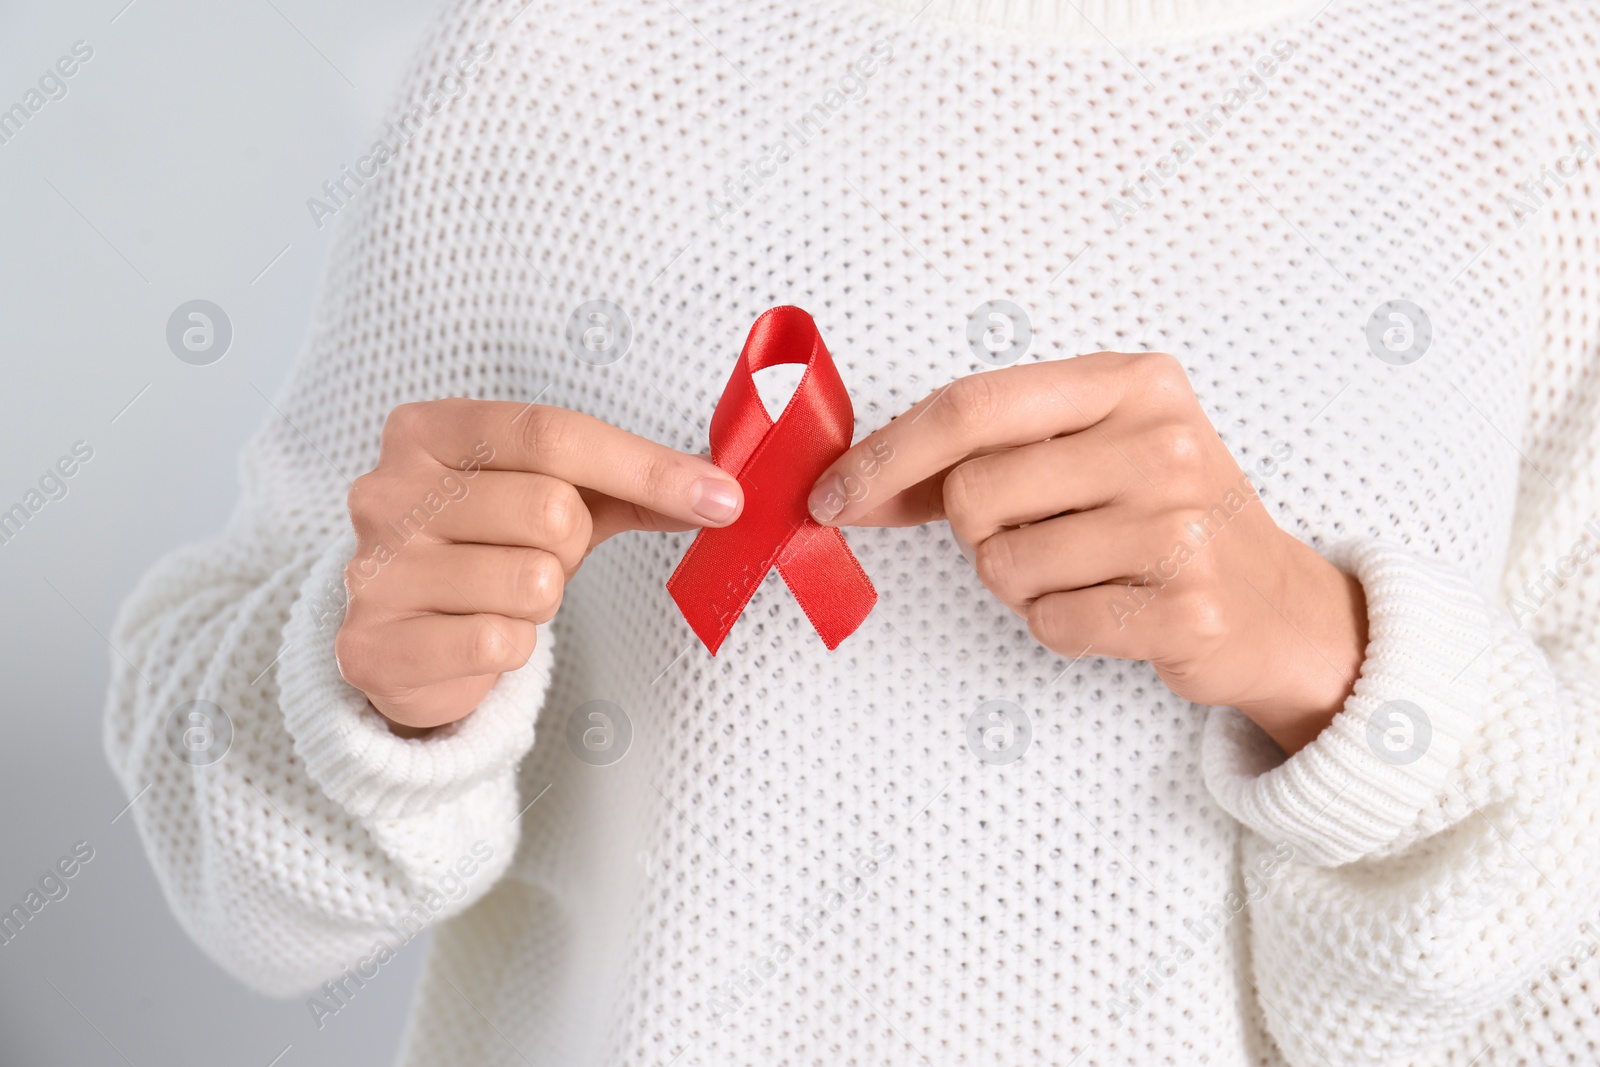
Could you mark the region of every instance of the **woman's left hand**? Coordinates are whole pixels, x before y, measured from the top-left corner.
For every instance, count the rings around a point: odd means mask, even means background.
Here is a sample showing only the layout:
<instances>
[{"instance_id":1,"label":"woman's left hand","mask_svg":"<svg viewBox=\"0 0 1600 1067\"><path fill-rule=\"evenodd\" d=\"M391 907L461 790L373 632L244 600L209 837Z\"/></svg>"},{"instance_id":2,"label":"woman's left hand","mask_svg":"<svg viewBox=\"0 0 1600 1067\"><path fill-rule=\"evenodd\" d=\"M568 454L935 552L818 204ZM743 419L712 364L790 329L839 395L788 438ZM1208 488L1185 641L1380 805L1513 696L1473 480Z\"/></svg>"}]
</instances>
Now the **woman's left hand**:
<instances>
[{"instance_id":1,"label":"woman's left hand","mask_svg":"<svg viewBox=\"0 0 1600 1067\"><path fill-rule=\"evenodd\" d=\"M1238 706L1292 754L1315 737L1342 707L1363 662L1367 627L1365 599L1360 584L1277 526L1202 410L1180 363L1168 354L1103 352L1003 369L957 379L849 449L819 477L809 501L814 518L830 525L911 525L946 519L972 559L981 582L1026 621L1034 638L1058 654L1149 660L1172 691L1194 703Z\"/></svg>"}]
</instances>

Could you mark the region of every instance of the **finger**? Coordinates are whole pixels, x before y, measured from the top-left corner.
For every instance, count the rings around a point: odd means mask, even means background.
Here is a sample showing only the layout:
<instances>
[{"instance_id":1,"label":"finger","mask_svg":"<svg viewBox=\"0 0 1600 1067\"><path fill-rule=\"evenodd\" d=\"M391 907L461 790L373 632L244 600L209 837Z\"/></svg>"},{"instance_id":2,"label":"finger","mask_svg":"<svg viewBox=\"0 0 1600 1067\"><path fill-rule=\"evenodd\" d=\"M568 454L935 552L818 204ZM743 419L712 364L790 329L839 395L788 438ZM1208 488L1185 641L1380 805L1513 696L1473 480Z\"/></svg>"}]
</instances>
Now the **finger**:
<instances>
[{"instance_id":1,"label":"finger","mask_svg":"<svg viewBox=\"0 0 1600 1067\"><path fill-rule=\"evenodd\" d=\"M856 517L850 524L857 526L902 527L944 520L947 516L943 492L943 482L955 467L948 467L878 502L870 511ZM978 449L972 454L980 456L1002 451L1007 449ZM852 492L860 491L860 486L852 487Z\"/></svg>"},{"instance_id":2,"label":"finger","mask_svg":"<svg viewBox=\"0 0 1600 1067\"><path fill-rule=\"evenodd\" d=\"M616 498L587 489L579 489L589 507L593 523L593 532L591 536L591 547L618 533L630 530L657 532L678 532L695 528L700 524L680 520L649 509L630 500ZM709 461L709 453L698 453L697 457Z\"/></svg>"},{"instance_id":3,"label":"finger","mask_svg":"<svg viewBox=\"0 0 1600 1067\"><path fill-rule=\"evenodd\" d=\"M391 543L423 533L429 541L489 544L543 549L554 554L568 571L577 567L589 545L593 520L579 490L569 483L551 476L518 472L487 470L477 473L470 492L430 513L426 507L414 508L390 524Z\"/></svg>"},{"instance_id":4,"label":"finger","mask_svg":"<svg viewBox=\"0 0 1600 1067\"><path fill-rule=\"evenodd\" d=\"M737 479L701 457L679 452L579 412L544 405L455 399L396 407L385 426L385 442L404 443L448 466L540 473L634 503L695 526L726 525L736 519L744 501Z\"/></svg>"},{"instance_id":5,"label":"finger","mask_svg":"<svg viewBox=\"0 0 1600 1067\"><path fill-rule=\"evenodd\" d=\"M387 695L367 693L369 702L391 722L391 731L402 737L425 737L427 730L459 720L476 708L498 679L498 673L460 678Z\"/></svg>"},{"instance_id":6,"label":"finger","mask_svg":"<svg viewBox=\"0 0 1600 1067\"><path fill-rule=\"evenodd\" d=\"M815 482L808 504L816 521L836 525L852 523L904 489L961 460L978 449L1025 445L1084 429L1107 417L1137 384L1147 392L1177 395L1188 387L1182 369L1170 355L1099 353L1018 366L964 377L939 390L843 453Z\"/></svg>"},{"instance_id":7,"label":"finger","mask_svg":"<svg viewBox=\"0 0 1600 1067\"><path fill-rule=\"evenodd\" d=\"M947 468L883 500L870 511L855 518L850 525L868 527L901 527L919 525L942 520L946 517L943 494L943 482L951 469Z\"/></svg>"},{"instance_id":8,"label":"finger","mask_svg":"<svg viewBox=\"0 0 1600 1067\"><path fill-rule=\"evenodd\" d=\"M1164 524L1131 514L1127 508L1110 506L1000 531L975 544L974 565L980 579L997 598L1022 614L1033 600L1050 593L1096 586L1113 581L1161 581L1150 568L1170 550L1174 538L1161 531Z\"/></svg>"},{"instance_id":9,"label":"finger","mask_svg":"<svg viewBox=\"0 0 1600 1067\"><path fill-rule=\"evenodd\" d=\"M1177 590L1129 584L1114 583L1051 593L1038 597L1028 606L1025 614L1031 635L1044 646L1064 656L1096 655L1129 660L1152 660L1159 656L1161 627L1157 622L1164 598L1180 596Z\"/></svg>"},{"instance_id":10,"label":"finger","mask_svg":"<svg viewBox=\"0 0 1600 1067\"><path fill-rule=\"evenodd\" d=\"M966 460L952 468L941 484L942 508L952 527L971 544L977 545L1003 529L1037 521L1068 511L1083 511L1113 504L1132 472L1121 454L1097 428Z\"/></svg>"},{"instance_id":11,"label":"finger","mask_svg":"<svg viewBox=\"0 0 1600 1067\"><path fill-rule=\"evenodd\" d=\"M371 571L355 560L346 570L345 580L353 601L395 617L427 613L462 615L489 613L544 623L554 616L563 596L566 571L555 554L541 549L497 545L415 543Z\"/></svg>"},{"instance_id":12,"label":"finger","mask_svg":"<svg viewBox=\"0 0 1600 1067\"><path fill-rule=\"evenodd\" d=\"M537 635L536 625L529 620L490 614L468 615L428 615L373 624L342 627L336 640L336 659L347 682L369 694L387 698L400 696L412 689L460 678L503 673L523 666L533 652Z\"/></svg>"},{"instance_id":13,"label":"finger","mask_svg":"<svg viewBox=\"0 0 1600 1067\"><path fill-rule=\"evenodd\" d=\"M1155 663L1165 678L1175 663L1212 655L1227 635L1241 633L1242 621L1231 614L1227 596L1219 596L1212 581L1145 584L1114 582L1080 589L1048 593L1031 602L1026 615L1031 633L1040 643L1066 656L1089 654Z\"/></svg>"},{"instance_id":14,"label":"finger","mask_svg":"<svg viewBox=\"0 0 1600 1067\"><path fill-rule=\"evenodd\" d=\"M591 547L621 532L632 530L663 532L675 532L698 528L700 524L683 521L654 511L628 500L615 498L589 490L579 490L588 505L593 525L589 540Z\"/></svg>"}]
</instances>

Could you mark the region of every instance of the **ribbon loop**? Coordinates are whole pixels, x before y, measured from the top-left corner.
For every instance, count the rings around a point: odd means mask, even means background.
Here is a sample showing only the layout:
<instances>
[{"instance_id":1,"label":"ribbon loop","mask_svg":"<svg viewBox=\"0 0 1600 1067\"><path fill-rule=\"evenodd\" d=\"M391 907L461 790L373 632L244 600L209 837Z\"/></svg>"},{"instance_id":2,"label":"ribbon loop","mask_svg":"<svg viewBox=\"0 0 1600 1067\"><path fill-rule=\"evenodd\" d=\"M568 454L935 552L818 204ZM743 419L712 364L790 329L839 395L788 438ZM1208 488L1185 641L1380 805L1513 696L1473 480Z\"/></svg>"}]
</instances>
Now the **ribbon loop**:
<instances>
[{"instance_id":1,"label":"ribbon loop","mask_svg":"<svg viewBox=\"0 0 1600 1067\"><path fill-rule=\"evenodd\" d=\"M770 308L756 320L711 419L710 440L712 461L739 479L747 501L741 517L728 527L701 529L666 585L692 629L714 655L768 572L775 566L830 651L858 628L876 602L876 592L839 529L821 526L811 518L806 504L810 488L823 469L849 447L854 419L848 393L810 315L796 306ZM781 364L802 364L807 368L776 423L767 413L754 383L753 372Z\"/></svg>"}]
</instances>

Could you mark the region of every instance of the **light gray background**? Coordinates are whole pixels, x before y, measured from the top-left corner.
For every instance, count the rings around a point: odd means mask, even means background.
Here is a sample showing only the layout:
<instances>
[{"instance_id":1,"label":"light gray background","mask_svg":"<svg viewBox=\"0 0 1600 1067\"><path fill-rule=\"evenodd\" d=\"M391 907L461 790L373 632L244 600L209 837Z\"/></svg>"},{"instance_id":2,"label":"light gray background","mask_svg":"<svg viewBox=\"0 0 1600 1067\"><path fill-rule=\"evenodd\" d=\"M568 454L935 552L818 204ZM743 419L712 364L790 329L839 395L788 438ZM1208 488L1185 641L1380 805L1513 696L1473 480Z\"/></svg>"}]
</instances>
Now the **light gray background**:
<instances>
[{"instance_id":1,"label":"light gray background","mask_svg":"<svg viewBox=\"0 0 1600 1067\"><path fill-rule=\"evenodd\" d=\"M255 996L211 963L175 925L142 852L126 803L101 754L100 722L111 651L102 636L139 574L168 548L218 532L236 499L235 456L264 416L304 338L334 227L315 230L304 203L382 124L405 64L425 34L438 0L156 0L0 1L0 110L14 104L79 39L95 49L60 100L49 102L0 153L0 510L9 508L80 438L92 444L94 457L0 554L5 728L0 749L0 911L9 910L76 841L90 841L96 856L11 944L0 946L0 1065L232 1065L294 1067L383 1064L392 1061L424 946L412 945L319 1033L305 1004ZM212 367L194 367L176 360L165 344L165 323L175 306L196 297L222 305L235 328L231 351Z\"/></svg>"}]
</instances>

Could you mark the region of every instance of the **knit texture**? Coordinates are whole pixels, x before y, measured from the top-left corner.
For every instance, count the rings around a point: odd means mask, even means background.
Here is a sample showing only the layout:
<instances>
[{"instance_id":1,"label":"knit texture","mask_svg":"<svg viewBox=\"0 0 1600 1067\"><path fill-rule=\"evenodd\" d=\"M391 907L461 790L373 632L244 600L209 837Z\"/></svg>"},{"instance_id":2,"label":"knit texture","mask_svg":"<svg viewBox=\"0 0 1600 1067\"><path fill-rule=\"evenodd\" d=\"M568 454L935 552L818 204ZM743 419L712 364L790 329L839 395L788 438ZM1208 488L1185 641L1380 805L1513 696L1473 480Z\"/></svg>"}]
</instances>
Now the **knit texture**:
<instances>
[{"instance_id":1,"label":"knit texture","mask_svg":"<svg viewBox=\"0 0 1600 1067\"><path fill-rule=\"evenodd\" d=\"M1600 160L1571 153L1600 143L1600 10L1581 0L1334 0L1330 5L1134 0L1103 35L1112 5L1009 0L588 2L455 4L418 57L390 116L420 115L411 138L333 205L339 236L307 349L241 462L242 502L219 538L173 552L143 578L116 622L105 743L157 874L181 924L225 969L259 990L340 1006L421 928L437 931L405 1042L406 1064L796 1065L1591 1064L1600 1062L1600 681ZM984 589L945 525L847 532L881 599L859 632L828 654L787 589L770 574L714 659L694 639L662 587L692 535L625 534L590 555L533 655L462 722L415 740L395 737L337 671L349 480L374 465L385 415L402 402L460 395L573 407L688 452L705 449L708 419L752 320L788 302L812 312L852 394L858 438L953 378L986 369L966 341L969 314L992 299L1027 310L1033 361L1104 349L1171 351L1278 523L1363 582L1372 638L1354 695L1324 735L1290 759L1235 710L1198 708L1170 694L1148 664L1049 653ZM220 705L234 729L223 759L191 767L165 741L172 709L197 698ZM603 298L628 312L632 346L614 363L580 359L566 339L574 309ZM1405 366L1377 358L1367 322L1386 300L1414 300L1432 322L1427 351ZM984 746L987 701L1011 701L1032 737L1015 760ZM608 763L582 738L628 726L627 752Z\"/></svg>"}]
</instances>

